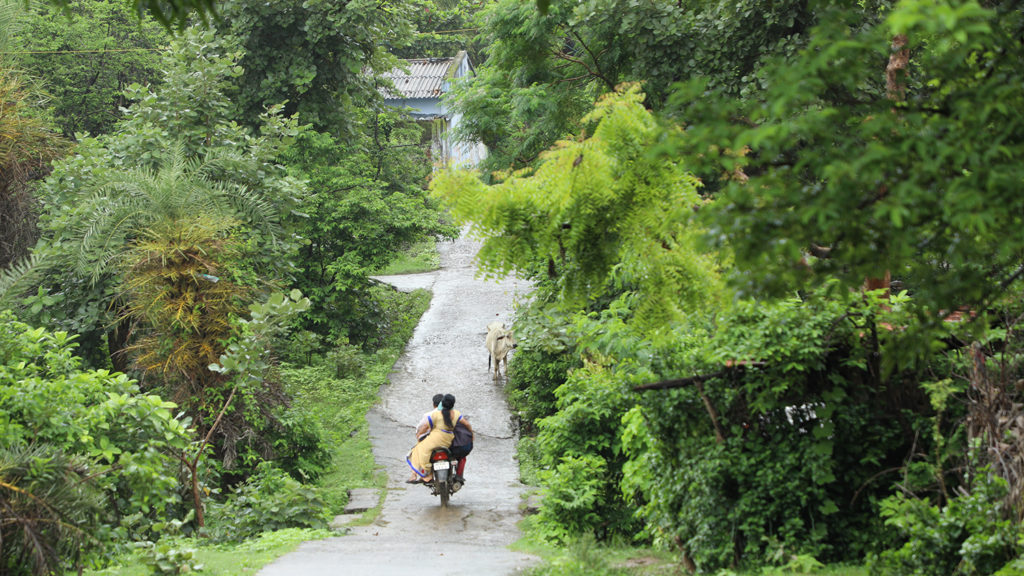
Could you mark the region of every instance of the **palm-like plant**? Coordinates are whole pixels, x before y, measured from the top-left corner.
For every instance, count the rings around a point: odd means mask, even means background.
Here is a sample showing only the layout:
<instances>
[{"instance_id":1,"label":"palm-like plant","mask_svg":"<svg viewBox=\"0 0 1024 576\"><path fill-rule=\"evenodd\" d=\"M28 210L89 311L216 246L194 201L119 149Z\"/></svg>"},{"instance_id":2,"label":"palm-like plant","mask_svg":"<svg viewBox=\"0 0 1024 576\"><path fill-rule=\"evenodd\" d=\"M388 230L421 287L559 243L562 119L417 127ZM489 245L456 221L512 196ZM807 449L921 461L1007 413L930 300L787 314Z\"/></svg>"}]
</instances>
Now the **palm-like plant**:
<instances>
[{"instance_id":1,"label":"palm-like plant","mask_svg":"<svg viewBox=\"0 0 1024 576\"><path fill-rule=\"evenodd\" d=\"M218 276L225 264L237 256L237 248L222 232L233 223L229 220L195 217L157 223L133 244L127 255L126 307L124 312L138 328L139 337L126 350L134 359L135 365L151 380L158 379L174 401L188 408L199 409L207 404L206 391L219 379L219 375L206 368L218 362L231 331L231 317L242 313L241 301L247 291L242 287Z\"/></svg>"},{"instance_id":2,"label":"palm-like plant","mask_svg":"<svg viewBox=\"0 0 1024 576\"><path fill-rule=\"evenodd\" d=\"M178 147L157 171L142 167L123 172L113 172L97 181L83 186L69 234L63 241L78 247L67 262L71 270L95 284L106 274L112 271L117 260L129 250L133 241L143 238L149 230L199 216L230 221L263 231L271 240L280 234L278 211L267 202L244 187L212 179L208 175L220 160L185 159L182 147Z\"/></svg>"},{"instance_id":3,"label":"palm-like plant","mask_svg":"<svg viewBox=\"0 0 1024 576\"><path fill-rule=\"evenodd\" d=\"M259 239L248 242L252 249L246 256L271 260L266 254L281 235L278 209L246 186L224 179L224 166L230 161L237 163L246 159L227 159L222 156L187 159L181 146L172 148L157 168L139 166L126 170L95 167L86 158L81 166L66 168L47 183L53 209L47 215L47 228L54 237L34 253L40 260L24 270L45 273L44 287L59 290L67 303L78 307L63 312L72 324L65 328L88 335L83 339L83 355L97 355L106 332L106 349L115 368L122 371L129 368L121 352L128 344L130 330L123 312L122 286L131 283L131 267L125 265L127 255L153 230L165 230L174 223L191 221L199 216L224 223L219 233L249 240L257 235ZM12 300L22 293L36 291L31 283L0 274L0 299ZM253 166L244 169L257 172Z\"/></svg>"},{"instance_id":4,"label":"palm-like plant","mask_svg":"<svg viewBox=\"0 0 1024 576\"><path fill-rule=\"evenodd\" d=\"M64 453L47 450L44 446L24 447L0 446L0 573L17 576L57 574L67 567L64 560L77 558L83 542L88 538L87 528L100 516L102 497L89 478L87 468Z\"/></svg>"}]
</instances>

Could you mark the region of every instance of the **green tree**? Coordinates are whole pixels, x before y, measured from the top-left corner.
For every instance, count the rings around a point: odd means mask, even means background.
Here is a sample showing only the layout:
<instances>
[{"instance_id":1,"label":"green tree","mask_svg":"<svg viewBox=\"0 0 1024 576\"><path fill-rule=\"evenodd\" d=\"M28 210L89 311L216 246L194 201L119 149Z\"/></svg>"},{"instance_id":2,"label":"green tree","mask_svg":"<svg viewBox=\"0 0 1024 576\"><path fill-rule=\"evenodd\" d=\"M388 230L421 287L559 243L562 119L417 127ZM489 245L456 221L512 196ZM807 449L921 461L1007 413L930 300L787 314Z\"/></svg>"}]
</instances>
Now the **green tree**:
<instances>
[{"instance_id":1,"label":"green tree","mask_svg":"<svg viewBox=\"0 0 1024 576\"><path fill-rule=\"evenodd\" d=\"M209 174L217 170L210 162L187 161L180 156L168 158L156 171L145 167L122 171L104 165L108 157L91 155L107 150L86 145L76 161L55 173L50 192L65 203L60 211L49 215L45 222L49 235L35 253L40 259L36 266L44 274L40 285L53 293L62 295L64 311L49 310L55 319L80 333L96 335L89 357L105 366L105 361L95 355L105 351L114 365L125 371L130 363L124 355L130 332L129 325L116 319L124 305L122 285L133 281L126 260L133 247L152 230L189 220L200 214L233 222L239 235L246 236L246 231L271 240L282 233L277 210L243 186L219 182ZM89 176L76 180L86 170Z\"/></svg>"},{"instance_id":2,"label":"green tree","mask_svg":"<svg viewBox=\"0 0 1024 576\"><path fill-rule=\"evenodd\" d=\"M217 25L223 32L236 38L244 52L239 64L243 72L237 79L237 120L244 125L255 126L259 117L271 106L283 104L286 117L297 113L304 124L312 124L316 130L339 135L353 130L353 106L380 99L374 84L374 74L390 70L397 61L381 46L385 39L401 39L409 34L408 24L401 14L402 5L391 2L382 3L359 0L341 4L324 0L261 2L249 0L228 0L219 8L223 21Z\"/></svg>"},{"instance_id":3,"label":"green tree","mask_svg":"<svg viewBox=\"0 0 1024 576\"><path fill-rule=\"evenodd\" d=\"M17 20L20 14L19 3L13 0L0 1L0 102L4 102L0 109L0 232L0 271L23 256L36 239L36 203L28 188L29 182L45 174L50 160L57 158L67 149L66 143L50 130L40 118L37 109L41 107L43 99L22 70L15 67L12 59L3 53L13 45Z\"/></svg>"},{"instance_id":4,"label":"green tree","mask_svg":"<svg viewBox=\"0 0 1024 576\"><path fill-rule=\"evenodd\" d=\"M44 298L60 297L60 306L48 305L39 309L66 329L88 336L84 357L105 366L104 356L113 354L117 366L127 369L126 359L115 356L126 345L127 331L116 329L118 291L123 279L120 259L153 223L183 220L202 211L237 221L233 233L248 247L234 271L241 283L252 286L281 278L292 246L284 232L283 221L304 185L289 176L273 161L286 140L299 131L294 123L271 113L265 114L262 134L256 136L226 118L229 102L223 91L226 79L235 73L235 55L219 45L210 32L186 32L178 41L178 49L167 55L167 80L160 95L138 87L139 101L129 112L116 133L81 141L76 155L59 164L38 193L49 207L40 220L46 237L36 250L36 268L6 295L8 306L27 304L19 299L43 286ZM36 302L28 301L29 312Z\"/></svg>"},{"instance_id":5,"label":"green tree","mask_svg":"<svg viewBox=\"0 0 1024 576\"><path fill-rule=\"evenodd\" d=\"M486 143L491 151L485 170L504 170L531 165L538 154L569 134L579 133L579 121L597 97L624 82L643 82L649 108L662 110L675 83L698 75L707 79L708 84L743 99L757 90L761 80L756 73L766 57L789 54L806 43L806 33L815 22L813 10L804 2L790 1L772 3L711 1L667 2L656 0L591 0L584 2L553 2L542 12L533 3L504 0L492 4L483 14L481 34L487 59L479 64L478 77L459 90L452 103L464 116L465 133L472 139Z\"/></svg>"},{"instance_id":6,"label":"green tree","mask_svg":"<svg viewBox=\"0 0 1024 576\"><path fill-rule=\"evenodd\" d=\"M583 364L555 383L553 412L548 396L538 394L535 409L549 414L537 420L536 445L545 489L554 500L539 516L545 535L564 540L583 530L610 537L619 529L634 535L627 518L642 518L645 538L672 543L691 567L708 572L734 565L755 566L794 554L809 554L825 560L851 560L895 542L879 518L879 502L888 495L910 453L903 489L945 493L969 480L955 472L965 459L960 413L935 414L926 382L958 375L957 352L934 354L921 364L897 364L898 370L883 372L882 363L901 354L896 326L914 326L912 298L882 299L840 289L839 279L791 298L754 300L732 290L724 279L741 273L724 241L709 249L706 240L720 201L699 196L699 182L676 159L653 153L665 140L688 133L664 128L642 104L635 86L602 99L592 114L583 118L588 137L561 142L542 156L536 169L488 187L468 173L442 173L433 184L459 221L470 221L485 240L478 257L484 273L527 272L539 283L533 308L516 320L522 349L569 351ZM972 337L970 327L949 324L941 336L950 344ZM518 378L513 368L513 386L521 391L540 392ZM936 432L925 439L916 432L924 427Z\"/></svg>"},{"instance_id":7,"label":"green tree","mask_svg":"<svg viewBox=\"0 0 1024 576\"><path fill-rule=\"evenodd\" d=\"M34 3L21 19L20 32L14 37L19 47L17 60L23 68L38 78L51 98L48 104L56 124L67 138L73 138L78 132L96 135L111 132L129 103L123 91L132 83L155 86L161 81L160 52L168 47L170 37L166 30L149 17L138 19L126 2L105 0L75 0L62 9L50 4Z\"/></svg>"},{"instance_id":8,"label":"green tree","mask_svg":"<svg viewBox=\"0 0 1024 576\"><path fill-rule=\"evenodd\" d=\"M405 59L435 57L440 58L451 57L461 50L467 51L471 62L476 66L483 61L483 51L482 38L478 35L480 14L492 2L488 0L409 0L407 9L413 32L406 45L389 44L390 53Z\"/></svg>"},{"instance_id":9,"label":"green tree","mask_svg":"<svg viewBox=\"0 0 1024 576\"><path fill-rule=\"evenodd\" d=\"M601 100L592 113L583 119L594 135L582 141L564 141L543 155L537 173L511 177L505 182L489 187L468 172L445 172L438 175L431 187L444 198L458 222L471 223L475 232L486 238L477 258L484 273L502 275L517 269L552 282L553 290L568 309L614 298L629 290L646 290L648 299L636 313L654 323L683 314L678 291L683 289L687 306L698 308L716 300L718 282L714 258L677 249L694 244L699 230L688 225L689 216L699 203L699 181L677 164L649 158L646 153L660 133L653 116L640 105L644 97L636 84Z\"/></svg>"},{"instance_id":10,"label":"green tree","mask_svg":"<svg viewBox=\"0 0 1024 576\"><path fill-rule=\"evenodd\" d=\"M315 304L307 317L308 326L335 341L343 337L360 345L375 345L384 331L380 314L370 292L370 274L384 265L399 251L425 236L440 235L454 237L457 233L454 227L442 221L439 209L423 188L430 171L430 165L418 144L422 128L396 111L383 111L368 122L370 128L353 142L344 143L325 133L308 132L301 134L283 158L296 175L308 178L311 193L304 197L297 209L310 217L298 221L298 233L308 241L299 248L296 263L299 272L294 284L310 297Z\"/></svg>"}]
</instances>

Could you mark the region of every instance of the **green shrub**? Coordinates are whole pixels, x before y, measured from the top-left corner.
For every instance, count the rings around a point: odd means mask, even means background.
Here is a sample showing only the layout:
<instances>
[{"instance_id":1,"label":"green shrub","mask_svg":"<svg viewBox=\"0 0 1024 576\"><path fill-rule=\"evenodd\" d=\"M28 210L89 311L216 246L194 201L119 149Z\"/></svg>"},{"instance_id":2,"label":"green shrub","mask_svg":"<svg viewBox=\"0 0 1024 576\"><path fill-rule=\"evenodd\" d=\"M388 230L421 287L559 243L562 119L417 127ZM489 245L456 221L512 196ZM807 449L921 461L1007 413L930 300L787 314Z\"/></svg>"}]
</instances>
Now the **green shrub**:
<instances>
[{"instance_id":1,"label":"green shrub","mask_svg":"<svg viewBox=\"0 0 1024 576\"><path fill-rule=\"evenodd\" d=\"M552 470L542 474L544 485L542 506L539 515L539 525L547 536L562 541L568 541L573 536L593 532L599 528L604 528L601 510L606 504L604 486L608 464L596 454L576 457L566 457Z\"/></svg>"},{"instance_id":2,"label":"green shrub","mask_svg":"<svg viewBox=\"0 0 1024 576\"><path fill-rule=\"evenodd\" d=\"M580 363L576 357L567 351L553 352L525 344L518 347L515 353L514 361L510 366L507 393L511 407L518 415L524 432L529 433L534 432L537 421L557 412L555 390L564 383L570 370L579 367Z\"/></svg>"},{"instance_id":3,"label":"green shrub","mask_svg":"<svg viewBox=\"0 0 1024 576\"><path fill-rule=\"evenodd\" d=\"M240 541L264 532L294 527L325 528L328 520L325 511L325 505L316 488L299 482L271 463L265 461L257 467L256 472L231 495L224 504L210 505L210 536L219 541Z\"/></svg>"},{"instance_id":4,"label":"green shrub","mask_svg":"<svg viewBox=\"0 0 1024 576\"><path fill-rule=\"evenodd\" d=\"M529 486L538 486L541 484L542 456L541 449L535 436L522 436L517 443L517 458L519 465L520 481Z\"/></svg>"},{"instance_id":5,"label":"green shrub","mask_svg":"<svg viewBox=\"0 0 1024 576\"><path fill-rule=\"evenodd\" d=\"M555 392L559 410L554 414L539 421L536 441L540 457L540 476L546 495L541 508L541 516L551 535L559 539L590 532L601 539L617 534L632 536L636 533L632 505L624 500L619 485L625 460L620 444L621 419L631 405L622 382L613 372L597 364L588 364L575 371Z\"/></svg>"},{"instance_id":6,"label":"green shrub","mask_svg":"<svg viewBox=\"0 0 1024 576\"><path fill-rule=\"evenodd\" d=\"M182 528L186 523L192 521L191 511L185 519L156 523L151 527L153 534L152 540L142 540L134 544L143 563L150 568L153 574L172 576L202 570L204 566L197 562L195 549L188 545L189 541L180 537Z\"/></svg>"},{"instance_id":7,"label":"green shrub","mask_svg":"<svg viewBox=\"0 0 1024 576\"><path fill-rule=\"evenodd\" d=\"M184 425L173 417L174 404L153 395L144 395L128 376L101 370L81 370L81 359L74 355L74 337L62 332L50 332L15 321L8 312L0 312L0 445L3 449L0 477L4 487L0 499L7 501L6 511L24 510L29 515L37 505L35 527L59 517L62 529L41 529L37 543L55 553L35 555L38 570L52 569L70 559L78 559L139 534L177 503L177 455L188 446L189 439ZM25 523L3 521L4 562L13 557L13 542L24 541L35 528ZM97 495L105 500L100 507L90 501ZM34 559L18 565L28 571Z\"/></svg>"},{"instance_id":8,"label":"green shrub","mask_svg":"<svg viewBox=\"0 0 1024 576\"><path fill-rule=\"evenodd\" d=\"M332 369L336 378L356 378L361 377L365 369L365 361L361 348L350 344L347 338L343 338L325 354L325 364Z\"/></svg>"},{"instance_id":9,"label":"green shrub","mask_svg":"<svg viewBox=\"0 0 1024 576\"><path fill-rule=\"evenodd\" d=\"M323 345L323 336L308 330L296 330L291 333L285 334L275 340L273 346L282 361L294 364L311 364L322 351Z\"/></svg>"},{"instance_id":10,"label":"green shrub","mask_svg":"<svg viewBox=\"0 0 1024 576\"><path fill-rule=\"evenodd\" d=\"M885 500L882 505L882 513L888 525L896 528L907 539L901 547L884 551L871 562L871 573L895 576L911 575L934 576L965 575L987 575L995 573L1024 552L1021 542L1022 532L1020 526L1010 517L1004 503L1008 485L1004 479L983 473L975 483L970 493L963 493L951 499L941 508L930 503L928 499L911 498L900 493Z\"/></svg>"},{"instance_id":11,"label":"green shrub","mask_svg":"<svg viewBox=\"0 0 1024 576\"><path fill-rule=\"evenodd\" d=\"M279 417L280 428L269 436L274 452L273 463L300 482L315 481L331 466L331 450L321 426L312 414L291 406Z\"/></svg>"}]
</instances>

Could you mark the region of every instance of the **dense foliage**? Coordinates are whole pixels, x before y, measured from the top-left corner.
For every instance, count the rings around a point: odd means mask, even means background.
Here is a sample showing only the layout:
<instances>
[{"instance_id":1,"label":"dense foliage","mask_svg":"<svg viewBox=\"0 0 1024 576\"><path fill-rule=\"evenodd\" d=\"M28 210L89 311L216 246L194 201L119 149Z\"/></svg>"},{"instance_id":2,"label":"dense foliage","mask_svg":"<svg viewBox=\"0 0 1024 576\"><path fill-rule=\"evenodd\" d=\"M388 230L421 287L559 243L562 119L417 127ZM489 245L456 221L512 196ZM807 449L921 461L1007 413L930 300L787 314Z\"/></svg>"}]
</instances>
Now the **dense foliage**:
<instances>
[{"instance_id":1,"label":"dense foliage","mask_svg":"<svg viewBox=\"0 0 1024 576\"><path fill-rule=\"evenodd\" d=\"M15 61L7 53L15 44L16 24L22 12L20 3L14 0L2 0L0 4L0 102L4 102L0 109L0 270L23 258L38 236L36 226L37 205L29 189L30 182L46 174L49 161L60 156L66 148L66 144L51 131L40 117L38 106L44 99L41 92L26 73L15 65Z\"/></svg>"},{"instance_id":2,"label":"dense foliage","mask_svg":"<svg viewBox=\"0 0 1024 576\"><path fill-rule=\"evenodd\" d=\"M167 49L171 37L166 30L149 17L139 18L125 1L114 0L76 0L63 9L50 4L32 2L31 9L19 18L18 32L14 37L19 49L16 58L20 65L38 79L50 98L46 106L64 137L74 138L77 133L97 135L111 132L129 102L124 92L130 84L157 85L161 79L159 68L162 51Z\"/></svg>"},{"instance_id":3,"label":"dense foliage","mask_svg":"<svg viewBox=\"0 0 1024 576\"><path fill-rule=\"evenodd\" d=\"M4 563L32 556L44 567L73 557L87 530L106 538L139 536L120 515L194 512L201 527L205 486L234 493L210 508L224 530L247 534L281 525L319 524L320 495L300 482L330 473L321 415L301 394L342 398L370 363L363 354L389 342L403 309L368 279L371 271L424 234L453 234L421 187L427 175L418 127L383 109L374 74L392 68L396 56L449 56L456 47L473 51L479 74L453 92L466 135L491 147L482 180L465 173L438 174L434 187L457 218L488 238L479 255L484 274L524 271L539 288L517 321L518 349L509 395L531 436L521 444L546 492L537 532L551 539L634 537L670 548L695 572L864 558L877 574L992 574L1021 554L1024 483L1024 420L1020 420L1022 225L1020 203L1024 16L1015 2L999 0L752 2L624 0L560 1L218 2L217 34L184 29L191 10L212 17L212 0L132 3L179 29L159 86L132 85L117 95L107 53L83 80L78 66L26 55L25 60L61 91L50 113L64 131L94 130L39 188L42 237L31 258L0 275L0 301L24 319L81 334L83 365L57 353L61 371L16 361L6 372L78 410L57 418L75 437L46 431L50 406L13 393L5 396L1 502L21 521L4 525ZM0 155L6 224L31 222L26 186L59 151L20 72L0 61ZM96 512L101 498L125 492L135 481L114 464L137 448L105 405L97 381L128 405L169 407L108 367L129 371L146 390L174 398L191 418L193 443L173 434L147 465L165 500L118 502L111 518ZM117 40L147 48L162 35L149 25L127 38L122 4L55 0L83 18L39 39L40 46L109 45L88 23L106 21ZM158 468L174 453L191 479L192 506L177 503ZM152 80L152 54L118 55L117 67ZM10 260L36 237L4 231ZM64 350L62 331L49 336L7 319L9 325ZM55 531L28 520L66 513L69 529ZM268 293L294 285L313 299L273 297ZM37 7L32 37L56 25ZM290 361L311 365L275 371L274 348ZM34 550L21 534L59 543ZM111 470L95 479L83 471L99 462ZM62 505L41 508L24 490ZM113 104L133 102L116 125ZM31 340L10 345L35 359ZM84 477L90 479L74 494L62 489ZM188 556L153 547L163 560ZM38 427L44 446L26 446Z\"/></svg>"},{"instance_id":4,"label":"dense foliage","mask_svg":"<svg viewBox=\"0 0 1024 576\"><path fill-rule=\"evenodd\" d=\"M50 332L18 322L7 312L0 314L0 457L0 506L4 510L2 561L5 574L45 573L71 560L82 563L90 553L114 540L137 535L177 501L177 452L185 448L189 440L184 424L174 417L175 405L151 394L141 393L137 384L122 374L81 368L81 359L73 355L75 338L63 332Z\"/></svg>"},{"instance_id":5,"label":"dense foliage","mask_svg":"<svg viewBox=\"0 0 1024 576\"><path fill-rule=\"evenodd\" d=\"M333 345L346 341L371 349L379 346L387 328L370 292L370 274L387 264L396 252L410 246L418 239L428 235L454 237L457 231L441 220L434 200L430 199L420 183L427 178L430 168L424 149L418 147L422 128L394 111L370 115L367 132L344 143L326 133L308 132L301 134L282 157L294 174L308 179L310 192L298 203L297 210L309 216L298 221L297 231L306 241L298 250L295 285L316 302L317 306L307 318L306 327Z\"/></svg>"},{"instance_id":6,"label":"dense foliage","mask_svg":"<svg viewBox=\"0 0 1024 576\"><path fill-rule=\"evenodd\" d=\"M700 81L676 94L676 117L688 127L684 136L674 136L667 153L710 172L736 174L725 183L711 225L736 254L747 291L788 291L836 277L853 286L867 277L881 277L887 271L911 291L922 320L936 321L961 307L981 311L998 300L1020 279L1021 209L1016 189L1021 177L1022 129L1021 94L1009 88L1023 78L1021 35L1024 19L1013 2L909 2L896 3L889 9L852 15L843 2L818 7L818 25L805 48L786 58L774 58L756 72L762 89L755 98L737 99Z\"/></svg>"},{"instance_id":7,"label":"dense foliage","mask_svg":"<svg viewBox=\"0 0 1024 576\"><path fill-rule=\"evenodd\" d=\"M391 53L403 59L422 58L451 58L460 50L465 50L474 65L483 61L482 40L478 35L479 17L492 0L410 0L406 5L406 12L413 30L411 38L403 45L390 41L388 47Z\"/></svg>"},{"instance_id":8,"label":"dense foliage","mask_svg":"<svg viewBox=\"0 0 1024 576\"><path fill-rule=\"evenodd\" d=\"M380 40L391 35L401 39L408 35L407 23L396 5L358 0L341 4L322 0L259 2L247 0L225 0L219 8L218 29L236 39L243 50L237 82L236 102L239 122L251 126L270 107L284 105L285 115L300 114L303 123L312 124L316 130L336 134L348 134L355 129L352 104L364 106L379 96L374 85L374 74L390 70L396 62L395 58L383 50Z\"/></svg>"},{"instance_id":9,"label":"dense foliage","mask_svg":"<svg viewBox=\"0 0 1024 576\"><path fill-rule=\"evenodd\" d=\"M759 2L667 2L659 0L592 0L585 2L553 1L542 11L534 3L504 0L492 4L483 12L481 34L486 56L472 82L458 90L452 104L465 115L465 135L485 143L491 151L484 170L502 170L530 166L539 153L563 138L580 132L578 122L599 95L612 91L622 82L643 82L648 107L662 109L675 83L698 75L729 96L745 96L758 88L757 70L767 54L789 54L805 42L804 35L815 21L814 12L803 2L776 2L768 6Z\"/></svg>"},{"instance_id":10,"label":"dense foliage","mask_svg":"<svg viewBox=\"0 0 1024 576\"><path fill-rule=\"evenodd\" d=\"M405 17L390 6L367 4L344 7L225 2L217 32L181 26L163 54L150 51L24 55L23 63L60 91L51 108L43 109L10 67L0 67L13 106L4 106L5 156L19 169L11 191L22 192L28 179L46 176L45 163L61 149L44 127L47 116L70 133L85 129L73 155L57 163L33 195L41 207L39 239L29 257L0 272L0 304L23 320L80 335L81 370L101 375L85 395L61 379L52 383L53 406L13 392L2 397L0 423L47 419L53 410L89 409L101 388L117 396L127 418L133 416L132 398L173 398L178 406L175 435L151 442L146 457L170 466L133 493L135 476L157 466L138 457L138 471L128 448L106 437L120 430L118 422L100 423L114 432L80 432L81 425L60 421L75 438L23 447L23 440L46 427L11 428L1 444L4 517L0 567L26 568L30 556L41 573L70 562L104 563L134 540L142 561L162 574L197 568L193 552L173 544L179 532L236 540L288 526L324 526L327 513L337 513L347 488L372 479L338 476L335 448L353 442L308 407L293 407L291 375L278 369L278 357L300 358L320 369L316 382L357 378L359 400L334 394L328 400L351 405L361 419L395 356L415 323L407 298L424 308L423 296L403 298L377 287L368 276L406 247L432 234L455 235L423 188L430 169L421 146L421 129L395 112L380 110L374 70L390 69L395 59L380 50L382 36L401 43L407 39ZM85 0L67 4L75 20L34 5L25 30L42 49L63 50L69 42L88 49L148 48L166 33L149 23L125 20L127 4ZM183 4L160 3L164 22L184 23ZM145 503L115 501L109 512L99 512L109 494ZM323 496L314 484L327 474L334 480ZM95 472L99 462L132 473ZM270 38L299 43L286 49L266 42ZM6 39L10 20L0 19L0 37ZM293 66L284 53L315 67ZM89 78L76 66L91 59ZM282 36L278 25L296 32Z\"/></svg>"},{"instance_id":11,"label":"dense foliage","mask_svg":"<svg viewBox=\"0 0 1024 576\"><path fill-rule=\"evenodd\" d=\"M676 548L691 569L713 572L721 568L786 562L795 556L850 561L909 542L947 556L941 561L965 573L992 573L1019 553L1018 504L995 487L1002 477L1019 486L1017 467L982 468L1019 452L1017 440L998 448L996 438L1018 438L1016 424L988 430L978 423L1011 416L1020 369L1013 305L990 317L1004 327L988 333L979 322L946 322L934 328L925 348L914 346L920 300L906 294L851 291L841 278L825 279L785 299L752 299L745 285L726 281L744 274L726 242L706 243L717 219L731 208L723 199L699 197L697 182L677 159L658 152L666 135L683 143L689 134L657 126L634 87L600 101L594 113L581 119L589 137L562 142L542 156L535 170L488 187L468 174L444 174L434 184L458 218L471 222L487 237L479 257L485 272L528 271L539 281L538 299L516 322L525 368L513 367L513 394L539 430L530 446L538 461L546 500L537 521L543 534L564 541L582 533L634 535ZM550 378L555 403L535 381L538 357L561 358L567 351L583 361L563 379ZM917 555L911 549L882 555L874 568L891 573L913 573ZM996 365L980 368L961 352L974 340L977 357ZM911 496L902 503L888 498L895 490ZM906 363L908 348L917 351L918 362ZM941 548L921 542L922 537L942 542ZM970 381L976 393L954 383Z\"/></svg>"}]
</instances>

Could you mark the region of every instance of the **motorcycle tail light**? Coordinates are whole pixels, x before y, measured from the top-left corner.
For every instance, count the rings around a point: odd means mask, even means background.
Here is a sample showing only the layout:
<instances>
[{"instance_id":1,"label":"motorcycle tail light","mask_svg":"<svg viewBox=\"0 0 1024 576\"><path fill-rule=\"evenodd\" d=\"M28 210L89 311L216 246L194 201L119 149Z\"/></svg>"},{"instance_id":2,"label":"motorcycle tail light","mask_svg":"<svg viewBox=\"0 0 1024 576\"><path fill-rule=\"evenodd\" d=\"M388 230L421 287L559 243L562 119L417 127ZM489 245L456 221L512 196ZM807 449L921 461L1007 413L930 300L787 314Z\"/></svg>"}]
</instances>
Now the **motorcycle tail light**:
<instances>
[{"instance_id":1,"label":"motorcycle tail light","mask_svg":"<svg viewBox=\"0 0 1024 576\"><path fill-rule=\"evenodd\" d=\"M432 461L437 461L448 460L449 458L448 454L445 452L437 452L432 455Z\"/></svg>"}]
</instances>

